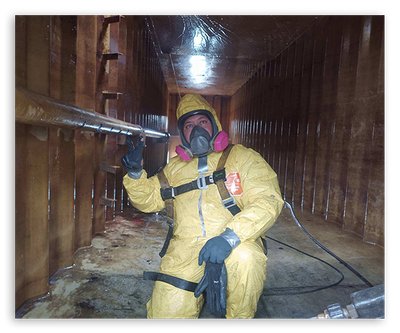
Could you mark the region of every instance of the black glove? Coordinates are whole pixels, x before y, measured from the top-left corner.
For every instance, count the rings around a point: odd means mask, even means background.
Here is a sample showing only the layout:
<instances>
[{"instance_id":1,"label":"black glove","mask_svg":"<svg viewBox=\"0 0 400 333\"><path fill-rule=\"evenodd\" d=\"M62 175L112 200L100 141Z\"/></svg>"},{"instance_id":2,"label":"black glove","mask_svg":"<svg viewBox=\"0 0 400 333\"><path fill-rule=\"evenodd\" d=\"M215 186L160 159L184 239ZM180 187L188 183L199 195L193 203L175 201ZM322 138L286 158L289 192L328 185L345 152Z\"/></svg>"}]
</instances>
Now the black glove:
<instances>
[{"instance_id":1,"label":"black glove","mask_svg":"<svg viewBox=\"0 0 400 333\"><path fill-rule=\"evenodd\" d=\"M218 236L210 239L206 243L201 250L199 254L198 264L201 265L203 261L207 262L216 263L222 263L229 256L232 251L232 247L222 236Z\"/></svg>"},{"instance_id":2,"label":"black glove","mask_svg":"<svg viewBox=\"0 0 400 333\"><path fill-rule=\"evenodd\" d=\"M128 172L140 172L143 168L142 163L143 137L141 136L140 135L136 150L130 138L127 138L126 145L127 145L129 150L128 153L121 158L121 162L124 167L127 171Z\"/></svg>"},{"instance_id":3,"label":"black glove","mask_svg":"<svg viewBox=\"0 0 400 333\"><path fill-rule=\"evenodd\" d=\"M215 263L206 262L205 271L203 276L194 292L194 296L197 298L206 290L206 302L210 312L214 314L219 317L226 317L226 299L227 297L226 293L227 287L227 275L226 268L224 262L219 264Z\"/></svg>"}]
</instances>

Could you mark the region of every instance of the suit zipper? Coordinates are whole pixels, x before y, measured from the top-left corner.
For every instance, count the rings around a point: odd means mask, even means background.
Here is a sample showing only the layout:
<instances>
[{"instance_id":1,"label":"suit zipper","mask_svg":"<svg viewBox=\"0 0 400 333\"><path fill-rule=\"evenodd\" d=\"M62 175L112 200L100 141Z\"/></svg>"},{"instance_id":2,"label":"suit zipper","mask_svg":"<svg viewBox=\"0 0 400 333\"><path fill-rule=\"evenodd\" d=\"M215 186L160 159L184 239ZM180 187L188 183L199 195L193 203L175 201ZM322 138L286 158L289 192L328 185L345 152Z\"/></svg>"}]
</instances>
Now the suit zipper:
<instances>
[{"instance_id":1,"label":"suit zipper","mask_svg":"<svg viewBox=\"0 0 400 333\"><path fill-rule=\"evenodd\" d=\"M209 186L205 185L206 186L202 188L201 187L200 192L201 190L199 199L198 204L199 217L201 222L202 232L203 237L206 237L206 233L204 219L202 211L202 196L203 190L207 188ZM208 171L207 164L207 156L203 157L198 158L198 172L200 173L200 177L205 175L203 173Z\"/></svg>"}]
</instances>

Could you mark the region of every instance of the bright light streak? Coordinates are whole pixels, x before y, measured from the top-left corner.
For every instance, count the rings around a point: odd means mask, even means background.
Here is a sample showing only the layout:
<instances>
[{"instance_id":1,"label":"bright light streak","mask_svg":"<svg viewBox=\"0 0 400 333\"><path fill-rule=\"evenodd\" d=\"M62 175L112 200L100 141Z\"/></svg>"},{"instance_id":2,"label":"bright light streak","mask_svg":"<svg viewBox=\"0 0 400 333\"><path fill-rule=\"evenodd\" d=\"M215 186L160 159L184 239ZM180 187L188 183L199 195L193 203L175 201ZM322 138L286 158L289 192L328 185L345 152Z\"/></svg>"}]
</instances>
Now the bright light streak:
<instances>
[{"instance_id":1,"label":"bright light streak","mask_svg":"<svg viewBox=\"0 0 400 333\"><path fill-rule=\"evenodd\" d=\"M196 55L191 57L190 62L192 64L191 71L192 75L195 79L196 83L198 83L202 82L205 78L205 76L207 68L206 64L206 60L204 56Z\"/></svg>"},{"instance_id":2,"label":"bright light streak","mask_svg":"<svg viewBox=\"0 0 400 333\"><path fill-rule=\"evenodd\" d=\"M202 44L204 39L200 31L199 32L197 29L196 34L193 40L194 47L197 48L201 47Z\"/></svg>"}]
</instances>

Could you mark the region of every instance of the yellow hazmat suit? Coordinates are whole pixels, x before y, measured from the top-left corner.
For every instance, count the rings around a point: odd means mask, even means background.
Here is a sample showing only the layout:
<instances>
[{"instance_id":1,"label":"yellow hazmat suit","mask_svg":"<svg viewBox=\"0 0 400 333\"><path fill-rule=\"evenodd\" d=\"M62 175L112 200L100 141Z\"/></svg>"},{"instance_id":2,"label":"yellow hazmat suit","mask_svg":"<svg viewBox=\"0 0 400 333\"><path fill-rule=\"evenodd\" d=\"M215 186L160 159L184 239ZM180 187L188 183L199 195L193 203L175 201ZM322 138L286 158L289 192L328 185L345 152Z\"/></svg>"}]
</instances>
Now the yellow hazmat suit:
<instances>
[{"instance_id":1,"label":"yellow hazmat suit","mask_svg":"<svg viewBox=\"0 0 400 333\"><path fill-rule=\"evenodd\" d=\"M234 175L235 181L232 192L241 212L234 216L221 204L221 198L216 185L210 184L206 190L195 190L179 195L174 199L175 215L174 232L167 251L161 262L160 272L193 282L198 283L203 276L205 264L198 266L199 252L209 239L219 235L229 228L240 238L240 243L225 260L228 277L227 294L227 318L252 318L256 311L258 300L261 295L266 277L266 259L260 237L264 237L266 232L274 223L282 210L283 204L276 174L258 153L241 145L235 145L231 151L225 165L226 175ZM183 290L161 281L156 281L151 299L147 304L148 318L197 318L203 305L204 297L195 298L193 292ZM157 175L147 179L145 169L139 179L131 179L127 174L124 178L124 184L133 206L143 212L154 212L162 210L166 206L160 195L160 183ZM171 159L163 170L170 184L174 187L191 182L199 177L198 166L198 157L186 162L177 157ZM222 129L214 109L199 95L185 95L180 102L177 111L177 118L196 110L209 110L213 116L219 131ZM222 152L213 152L207 156L207 176L215 171Z\"/></svg>"}]
</instances>

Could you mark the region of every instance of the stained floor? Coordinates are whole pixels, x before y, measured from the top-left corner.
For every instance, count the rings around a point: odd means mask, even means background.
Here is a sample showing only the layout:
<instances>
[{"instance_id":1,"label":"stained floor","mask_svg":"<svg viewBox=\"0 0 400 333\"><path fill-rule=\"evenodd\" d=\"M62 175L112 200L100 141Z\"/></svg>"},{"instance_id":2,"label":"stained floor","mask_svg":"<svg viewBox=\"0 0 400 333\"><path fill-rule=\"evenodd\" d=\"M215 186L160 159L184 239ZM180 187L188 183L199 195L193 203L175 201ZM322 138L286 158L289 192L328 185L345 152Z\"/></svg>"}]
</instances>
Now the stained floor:
<instances>
[{"instance_id":1,"label":"stained floor","mask_svg":"<svg viewBox=\"0 0 400 333\"><path fill-rule=\"evenodd\" d=\"M142 271L156 271L160 263L159 253L167 232L166 218L164 214L142 214L131 209L106 224L106 232L95 236L90 247L80 249L76 252L73 266L59 271L50 278L50 292L41 298L26 302L16 313L16 318L146 318L146 303L150 298L154 282L142 280ZM331 304L340 303L343 307L351 303L350 293L369 287L343 265L312 242L296 224L288 208L284 208L280 217L267 234L268 251L267 276L263 294L258 305L256 318L312 318L323 312ZM307 213L296 212L297 218L313 237L360 273L370 282L375 285L384 283L384 249L364 242L359 236L343 230L339 226ZM345 277L339 285L314 292L309 291L334 284L341 278L340 274L328 265L293 249L289 245L327 262L341 271ZM213 318L205 306L199 318Z\"/></svg>"}]
</instances>

